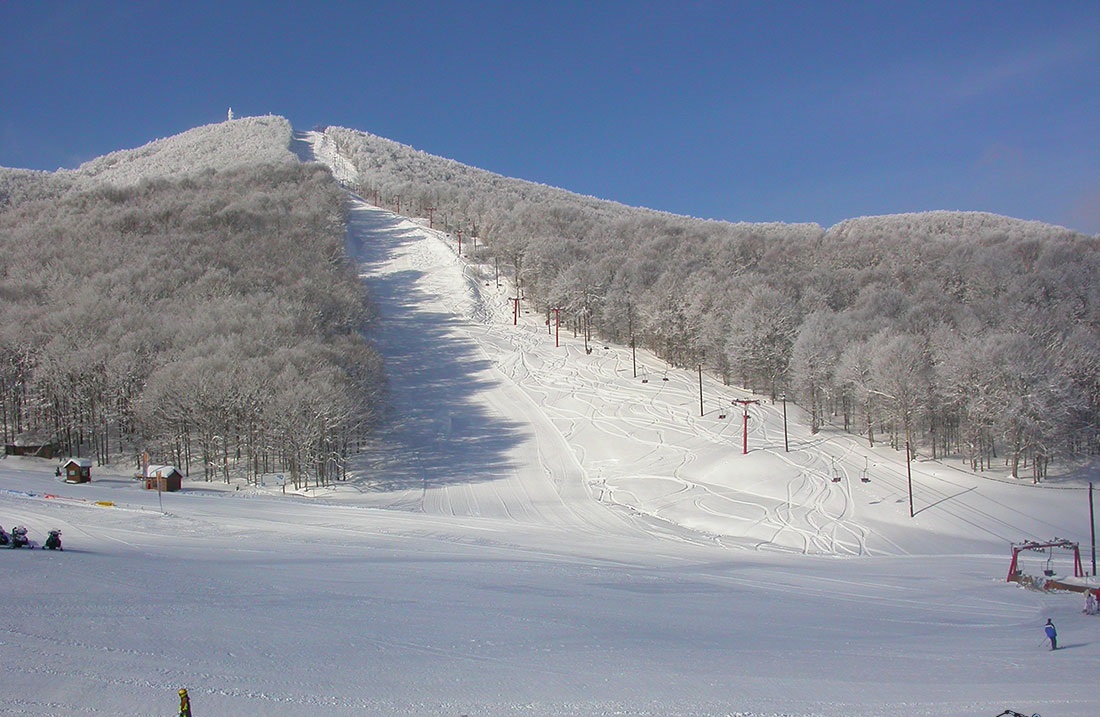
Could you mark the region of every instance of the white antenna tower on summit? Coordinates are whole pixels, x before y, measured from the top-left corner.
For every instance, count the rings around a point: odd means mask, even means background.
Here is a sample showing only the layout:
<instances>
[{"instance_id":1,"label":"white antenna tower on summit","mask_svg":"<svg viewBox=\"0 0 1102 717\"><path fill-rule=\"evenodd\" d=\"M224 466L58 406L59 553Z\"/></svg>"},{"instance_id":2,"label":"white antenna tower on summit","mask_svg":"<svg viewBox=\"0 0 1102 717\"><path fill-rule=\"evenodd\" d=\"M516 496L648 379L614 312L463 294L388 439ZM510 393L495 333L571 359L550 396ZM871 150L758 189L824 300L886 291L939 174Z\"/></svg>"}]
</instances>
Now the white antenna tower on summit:
<instances>
[{"instance_id":1,"label":"white antenna tower on summit","mask_svg":"<svg viewBox=\"0 0 1102 717\"><path fill-rule=\"evenodd\" d=\"M231 106L228 110L227 117L227 121L232 121L234 118L234 114Z\"/></svg>"}]
</instances>

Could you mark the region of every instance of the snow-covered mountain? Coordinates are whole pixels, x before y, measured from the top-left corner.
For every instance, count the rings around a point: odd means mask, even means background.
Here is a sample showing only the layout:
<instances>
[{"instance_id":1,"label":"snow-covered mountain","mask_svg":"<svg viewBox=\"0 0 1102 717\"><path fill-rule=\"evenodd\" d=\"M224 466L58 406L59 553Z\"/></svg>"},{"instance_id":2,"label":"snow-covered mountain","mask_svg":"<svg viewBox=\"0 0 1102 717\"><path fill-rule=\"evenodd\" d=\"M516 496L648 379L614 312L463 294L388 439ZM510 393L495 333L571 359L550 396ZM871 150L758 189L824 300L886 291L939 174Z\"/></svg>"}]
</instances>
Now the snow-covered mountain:
<instances>
[{"instance_id":1,"label":"snow-covered mountain","mask_svg":"<svg viewBox=\"0 0 1102 717\"><path fill-rule=\"evenodd\" d=\"M224 171L245 165L294 162L296 158L290 151L292 128L287 119L277 116L259 116L242 118L194 128L175 136L154 141L134 149L116 151L89 161L72 170L63 170L59 173L70 178L79 185L102 184L125 186L135 184L143 179L176 178L195 173Z\"/></svg>"},{"instance_id":2,"label":"snow-covered mountain","mask_svg":"<svg viewBox=\"0 0 1102 717\"><path fill-rule=\"evenodd\" d=\"M193 174L224 171L244 166L268 163L286 163L298 161L290 149L292 130L288 119L274 116L244 118L197 127L177 135L152 141L138 148L119 150L91 160L72 170L61 169L55 172L42 172L16 169L0 168L0 209L10 201L55 196L62 191L106 185L121 187L133 186L143 180L176 179Z\"/></svg>"},{"instance_id":3,"label":"snow-covered mountain","mask_svg":"<svg viewBox=\"0 0 1102 717\"><path fill-rule=\"evenodd\" d=\"M0 616L0 713L33 716L171 714L178 687L187 687L196 713L289 717L361 715L595 716L890 717L1030 714L1090 717L1099 711L1099 618L1083 613L1080 595L1023 588L1006 581L1012 542L1061 536L1079 542L1089 560L1085 475L1036 485L966 470L958 460L905 461L900 452L828 427L812 435L797 406L747 392L616 343L594 343L513 304L516 288L487 265L458 254L456 237L349 195L346 251L377 302L373 337L389 373L392 411L377 440L355 456L349 481L296 491L272 473L259 485L186 480L181 492L158 494L132 479L129 466L94 466L91 484L66 484L49 460L8 457L0 461L0 526L26 525L40 543L49 528L63 529L64 553L0 550L16 590ZM332 162L334 174L355 185L355 169L338 164L321 134L301 133L290 156ZM1021 569L1031 575L1075 573L1069 552L1023 553ZM1050 653L1041 626L1051 616L1059 628L1061 649Z\"/></svg>"}]
</instances>

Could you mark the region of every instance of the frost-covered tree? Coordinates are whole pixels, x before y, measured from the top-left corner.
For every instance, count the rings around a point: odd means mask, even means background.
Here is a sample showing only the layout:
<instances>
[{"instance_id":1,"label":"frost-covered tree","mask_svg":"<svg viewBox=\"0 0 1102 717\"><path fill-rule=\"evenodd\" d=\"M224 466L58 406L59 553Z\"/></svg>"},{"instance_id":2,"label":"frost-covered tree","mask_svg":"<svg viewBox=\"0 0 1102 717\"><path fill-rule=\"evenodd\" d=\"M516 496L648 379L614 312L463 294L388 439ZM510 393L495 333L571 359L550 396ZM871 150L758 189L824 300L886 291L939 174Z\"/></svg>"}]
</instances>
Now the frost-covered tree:
<instances>
[{"instance_id":1,"label":"frost-covered tree","mask_svg":"<svg viewBox=\"0 0 1102 717\"><path fill-rule=\"evenodd\" d=\"M832 312L815 312L803 322L791 350L791 382L809 412L812 432L818 432L823 424L839 358L841 341L839 318Z\"/></svg>"},{"instance_id":2,"label":"frost-covered tree","mask_svg":"<svg viewBox=\"0 0 1102 717\"><path fill-rule=\"evenodd\" d=\"M778 395L778 390L784 386L792 355L792 348L799 331L799 324L793 299L781 291L763 283L754 283L744 292L737 292L737 305L732 314L727 350L737 375L750 387L767 391L772 399Z\"/></svg>"},{"instance_id":3,"label":"frost-covered tree","mask_svg":"<svg viewBox=\"0 0 1102 717\"><path fill-rule=\"evenodd\" d=\"M930 355L924 341L918 336L881 332L872 345L873 352L870 370L870 390L884 406L885 414L890 421L893 443L898 448L901 441L906 442L912 453L917 449L912 439L931 389L932 364Z\"/></svg>"},{"instance_id":4,"label":"frost-covered tree","mask_svg":"<svg viewBox=\"0 0 1102 717\"><path fill-rule=\"evenodd\" d=\"M381 364L361 333L370 317L366 295L344 253L343 195L323 167L298 163L285 149L291 133L285 120L239 120L90 163L39 194L0 206L0 251L12 259L0 276L0 416L5 436L29 429L54 434L69 453L94 456L103 462L146 453L202 472L211 479L283 469L296 457L312 457L295 468L318 480L332 479L377 412L383 385ZM300 390L285 382L309 382L314 409L293 414L310 425L291 426L273 410L284 395ZM275 162L260 162L246 151L259 143Z\"/></svg>"}]
</instances>

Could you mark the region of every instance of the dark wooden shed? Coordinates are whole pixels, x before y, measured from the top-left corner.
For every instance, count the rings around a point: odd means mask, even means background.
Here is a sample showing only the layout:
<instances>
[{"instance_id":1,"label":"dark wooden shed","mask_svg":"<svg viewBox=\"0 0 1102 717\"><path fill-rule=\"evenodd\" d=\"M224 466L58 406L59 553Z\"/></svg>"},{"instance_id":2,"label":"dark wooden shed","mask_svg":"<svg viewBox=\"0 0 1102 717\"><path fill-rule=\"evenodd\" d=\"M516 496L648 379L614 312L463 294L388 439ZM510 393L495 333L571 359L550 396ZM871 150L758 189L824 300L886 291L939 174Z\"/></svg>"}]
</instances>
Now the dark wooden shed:
<instances>
[{"instance_id":1,"label":"dark wooden shed","mask_svg":"<svg viewBox=\"0 0 1102 717\"><path fill-rule=\"evenodd\" d=\"M91 476L92 460L84 458L71 458L62 465L66 482L71 483L82 483L91 481Z\"/></svg>"},{"instance_id":2,"label":"dark wooden shed","mask_svg":"<svg viewBox=\"0 0 1102 717\"><path fill-rule=\"evenodd\" d=\"M151 465L146 468L145 481L145 489L150 490L159 490L165 492L177 491L181 489L183 475L179 469L170 465Z\"/></svg>"},{"instance_id":3,"label":"dark wooden shed","mask_svg":"<svg viewBox=\"0 0 1102 717\"><path fill-rule=\"evenodd\" d=\"M59 448L56 439L32 433L23 433L16 436L13 442L5 446L6 455L23 456L30 456L48 459L56 458Z\"/></svg>"}]
</instances>

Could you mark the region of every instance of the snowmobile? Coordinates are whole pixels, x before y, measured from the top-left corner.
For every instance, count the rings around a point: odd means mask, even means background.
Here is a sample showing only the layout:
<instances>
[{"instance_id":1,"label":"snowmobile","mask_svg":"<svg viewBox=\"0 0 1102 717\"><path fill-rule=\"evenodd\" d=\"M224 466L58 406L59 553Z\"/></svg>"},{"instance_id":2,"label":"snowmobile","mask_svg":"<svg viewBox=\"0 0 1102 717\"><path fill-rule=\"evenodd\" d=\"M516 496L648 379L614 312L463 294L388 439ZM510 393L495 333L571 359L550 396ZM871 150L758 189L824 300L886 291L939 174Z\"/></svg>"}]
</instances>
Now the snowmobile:
<instances>
[{"instance_id":1,"label":"snowmobile","mask_svg":"<svg viewBox=\"0 0 1102 717\"><path fill-rule=\"evenodd\" d=\"M10 538L10 547L13 549L19 548L27 546L32 547L28 538L27 537L27 529L22 526L17 526L12 528Z\"/></svg>"},{"instance_id":2,"label":"snowmobile","mask_svg":"<svg viewBox=\"0 0 1102 717\"><path fill-rule=\"evenodd\" d=\"M49 530L44 546L45 549L54 550L63 550L60 537L61 535L61 530Z\"/></svg>"},{"instance_id":3,"label":"snowmobile","mask_svg":"<svg viewBox=\"0 0 1102 717\"><path fill-rule=\"evenodd\" d=\"M9 544L10 540L8 535L1 526L0 529L0 546L5 546Z\"/></svg>"}]
</instances>

